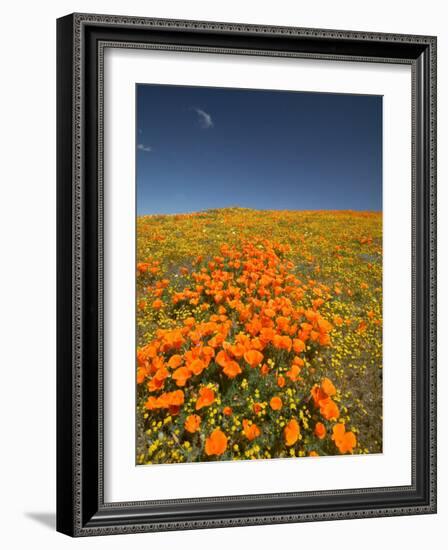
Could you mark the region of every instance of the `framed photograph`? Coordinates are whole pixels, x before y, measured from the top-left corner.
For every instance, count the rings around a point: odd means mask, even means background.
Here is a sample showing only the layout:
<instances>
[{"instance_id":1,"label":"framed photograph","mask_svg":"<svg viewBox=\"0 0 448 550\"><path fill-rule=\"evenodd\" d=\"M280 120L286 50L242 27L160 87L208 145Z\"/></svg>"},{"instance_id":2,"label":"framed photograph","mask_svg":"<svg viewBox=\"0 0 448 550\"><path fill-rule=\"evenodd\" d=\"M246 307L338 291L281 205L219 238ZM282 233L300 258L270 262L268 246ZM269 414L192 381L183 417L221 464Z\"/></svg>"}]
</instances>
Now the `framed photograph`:
<instances>
[{"instance_id":1,"label":"framed photograph","mask_svg":"<svg viewBox=\"0 0 448 550\"><path fill-rule=\"evenodd\" d=\"M57 21L58 339L57 530L75 536L436 513L436 37L83 14L72 14Z\"/></svg>"}]
</instances>

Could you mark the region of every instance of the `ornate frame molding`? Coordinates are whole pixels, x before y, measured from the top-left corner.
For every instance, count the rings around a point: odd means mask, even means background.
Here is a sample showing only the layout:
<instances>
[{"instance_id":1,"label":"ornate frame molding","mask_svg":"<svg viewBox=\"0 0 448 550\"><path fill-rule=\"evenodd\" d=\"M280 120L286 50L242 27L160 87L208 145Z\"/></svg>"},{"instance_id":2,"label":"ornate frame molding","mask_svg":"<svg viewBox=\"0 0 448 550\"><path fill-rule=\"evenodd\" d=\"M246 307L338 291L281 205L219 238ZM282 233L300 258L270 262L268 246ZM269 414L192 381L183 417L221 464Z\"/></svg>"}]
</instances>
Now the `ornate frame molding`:
<instances>
[{"instance_id":1,"label":"ornate frame molding","mask_svg":"<svg viewBox=\"0 0 448 550\"><path fill-rule=\"evenodd\" d=\"M84 536L180 529L188 529L432 513L436 511L436 60L436 37L346 31L84 14L75 14L58 20L58 327L58 530L73 536ZM115 504L104 503L102 472L102 345L103 171L102 166L103 144L103 56L105 47L142 48L227 54L301 57L362 62L403 63L412 65L413 134L412 155L413 214L413 358L413 484L407 487L225 497L168 501L127 502ZM343 502L356 497L360 507L293 512L286 504L281 513L262 513L261 508L268 499L279 501L290 498L333 497ZM86 321L86 301L97 289L96 350L92 360L96 367L96 381L86 369L86 359L92 352L91 327ZM222 513L212 517L179 519L176 506L203 503L221 505ZM265 37L291 40L291 49L264 49L258 45ZM340 53L299 50L295 43L306 44L331 42ZM253 48L210 45L207 40L219 41L220 36L233 43L238 36L255 43ZM379 494L400 494L392 505L379 506L372 498ZM84 419L87 409L99 413L94 432L87 431ZM169 504L171 514L160 520L151 519L151 509ZM259 502L258 513L248 512L234 503ZM184 44L185 31L206 42L200 45ZM416 407L423 407L426 415L424 425L417 426ZM95 185L97 204L86 208L93 195L87 181ZM94 231L97 241L94 253L88 247L88 238ZM86 126L93 111L99 116L96 128ZM427 387L425 403L416 386L423 380ZM137 28L140 39L128 40L125 36ZM97 453L91 458L88 452L97 441ZM166 31L175 43L160 38ZM154 42L151 31L157 31L160 42ZM424 458L417 460L417 450L426 452ZM224 513L225 504L234 510L231 515ZM91 73L94 64L95 83ZM94 486L87 490L87 482Z\"/></svg>"}]
</instances>

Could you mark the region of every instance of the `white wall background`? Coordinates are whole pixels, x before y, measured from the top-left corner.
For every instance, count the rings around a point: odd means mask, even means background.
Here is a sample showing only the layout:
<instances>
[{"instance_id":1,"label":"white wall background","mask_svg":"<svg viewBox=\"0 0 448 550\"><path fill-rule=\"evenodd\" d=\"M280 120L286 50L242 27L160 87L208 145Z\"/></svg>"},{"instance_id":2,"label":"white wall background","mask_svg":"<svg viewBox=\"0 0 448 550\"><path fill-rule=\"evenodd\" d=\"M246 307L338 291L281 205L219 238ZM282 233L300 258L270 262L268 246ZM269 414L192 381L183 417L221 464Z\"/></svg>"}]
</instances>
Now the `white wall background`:
<instances>
[{"instance_id":1,"label":"white wall background","mask_svg":"<svg viewBox=\"0 0 448 550\"><path fill-rule=\"evenodd\" d=\"M439 407L439 511L437 516L409 517L167 533L73 540L54 532L55 490L55 118L55 18L75 11L192 19L438 35L439 43L439 325L439 399L443 406L444 388L448 384L446 334L448 323L444 312L447 305L447 267L446 239L448 218L443 212L448 205L446 180L448 176L447 146L448 108L448 38L443 0L407 1L377 0L367 3L352 0L303 2L283 0L269 1L229 0L218 2L199 0L169 0L148 2L141 0L86 0L37 3L28 1L5 4L2 11L1 53L0 120L2 160L0 164L2 192L0 204L0 263L1 361L0 410L1 428L0 475L1 541L4 548L93 548L140 548L144 546L184 549L256 547L260 550L281 546L295 547L328 544L334 549L356 547L366 549L390 546L396 536L404 548L415 549L430 545L443 536L448 515L448 474L444 464L448 458L446 431L447 414L444 406Z\"/></svg>"}]
</instances>

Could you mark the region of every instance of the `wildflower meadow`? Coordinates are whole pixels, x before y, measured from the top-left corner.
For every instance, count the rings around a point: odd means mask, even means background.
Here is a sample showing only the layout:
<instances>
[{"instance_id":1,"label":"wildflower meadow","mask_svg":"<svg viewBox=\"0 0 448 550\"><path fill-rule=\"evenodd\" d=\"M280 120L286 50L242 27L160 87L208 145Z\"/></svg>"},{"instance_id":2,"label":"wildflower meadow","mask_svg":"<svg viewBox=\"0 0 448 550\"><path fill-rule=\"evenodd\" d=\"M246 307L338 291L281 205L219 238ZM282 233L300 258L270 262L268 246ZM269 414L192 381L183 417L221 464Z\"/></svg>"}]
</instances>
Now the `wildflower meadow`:
<instances>
[{"instance_id":1,"label":"wildflower meadow","mask_svg":"<svg viewBox=\"0 0 448 550\"><path fill-rule=\"evenodd\" d=\"M234 207L186 214L148 215L137 217L136 314L137 345L136 356L136 464L152 464L378 453L382 452L382 213L353 211L326 211L256 210Z\"/></svg>"}]
</instances>

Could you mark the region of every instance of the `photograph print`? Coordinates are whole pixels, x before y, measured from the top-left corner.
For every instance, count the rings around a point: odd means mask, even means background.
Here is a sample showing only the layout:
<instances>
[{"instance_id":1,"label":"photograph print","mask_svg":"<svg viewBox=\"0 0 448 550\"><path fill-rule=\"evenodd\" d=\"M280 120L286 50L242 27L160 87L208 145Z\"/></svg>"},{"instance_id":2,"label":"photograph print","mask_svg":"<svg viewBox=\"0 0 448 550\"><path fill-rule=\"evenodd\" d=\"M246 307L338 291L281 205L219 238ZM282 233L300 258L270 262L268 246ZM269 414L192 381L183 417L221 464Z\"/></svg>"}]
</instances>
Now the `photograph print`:
<instances>
[{"instance_id":1,"label":"photograph print","mask_svg":"<svg viewBox=\"0 0 448 550\"><path fill-rule=\"evenodd\" d=\"M136 465L189 463L194 462L298 458L318 461L318 457L382 453L382 355L382 96L365 95L143 84L136 85L136 430Z\"/></svg>"}]
</instances>

